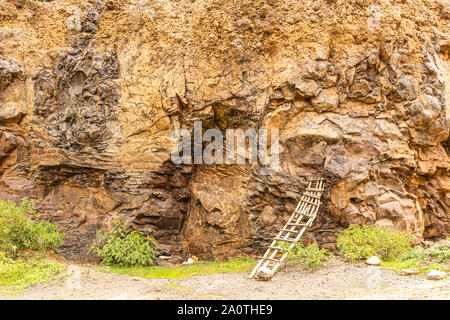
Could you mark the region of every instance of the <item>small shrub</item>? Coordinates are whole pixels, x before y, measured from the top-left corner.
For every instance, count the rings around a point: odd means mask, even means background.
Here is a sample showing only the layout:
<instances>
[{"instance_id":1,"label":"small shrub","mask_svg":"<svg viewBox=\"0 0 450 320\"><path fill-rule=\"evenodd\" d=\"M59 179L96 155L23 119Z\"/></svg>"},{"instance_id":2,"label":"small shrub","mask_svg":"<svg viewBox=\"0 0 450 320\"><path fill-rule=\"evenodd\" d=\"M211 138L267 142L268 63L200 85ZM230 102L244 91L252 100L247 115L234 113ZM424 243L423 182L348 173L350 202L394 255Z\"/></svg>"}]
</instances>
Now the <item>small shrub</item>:
<instances>
[{"instance_id":1,"label":"small shrub","mask_svg":"<svg viewBox=\"0 0 450 320\"><path fill-rule=\"evenodd\" d=\"M424 248L420 246L415 246L417 247L412 248L399 256L397 260L399 261L403 261L412 260L420 261L424 260L428 258L425 248Z\"/></svg>"},{"instance_id":2,"label":"small shrub","mask_svg":"<svg viewBox=\"0 0 450 320\"><path fill-rule=\"evenodd\" d=\"M153 264L153 260L156 259L157 252L155 248L158 244L155 240L145 235L144 231L129 229L122 225L120 221L115 221L113 227L108 230L101 229L97 232L97 236L95 242L91 248L91 252L93 252L102 259L102 263L107 264L117 264L125 266L130 266L139 265L144 266Z\"/></svg>"},{"instance_id":3,"label":"small shrub","mask_svg":"<svg viewBox=\"0 0 450 320\"><path fill-rule=\"evenodd\" d=\"M361 259L366 259L374 255L379 255L383 261L391 261L411 249L411 238L403 233L385 227L373 226L366 226L352 225L341 234L337 234L337 248L343 253L345 257L352 260Z\"/></svg>"},{"instance_id":4,"label":"small shrub","mask_svg":"<svg viewBox=\"0 0 450 320\"><path fill-rule=\"evenodd\" d=\"M442 243L438 243L428 248L424 248L420 246L417 246L402 254L397 259L387 262L382 262L382 266L391 269L401 272L402 269L408 269L415 268L420 273L426 273L433 269L448 272L449 270L448 261L450 258L450 251L449 244Z\"/></svg>"},{"instance_id":5,"label":"small shrub","mask_svg":"<svg viewBox=\"0 0 450 320\"><path fill-rule=\"evenodd\" d=\"M293 248L288 257L288 260L297 264L301 264L304 269L314 269L319 267L323 265L323 263L333 257L333 254L329 251L325 249L320 249L316 243L310 245L305 247L302 243L295 243Z\"/></svg>"},{"instance_id":6,"label":"small shrub","mask_svg":"<svg viewBox=\"0 0 450 320\"><path fill-rule=\"evenodd\" d=\"M442 263L447 262L450 257L450 245L445 243L438 243L425 250L425 251L428 255L430 259L437 263Z\"/></svg>"},{"instance_id":7,"label":"small shrub","mask_svg":"<svg viewBox=\"0 0 450 320\"><path fill-rule=\"evenodd\" d=\"M38 221L32 220L29 216L35 219L39 216L33 208L33 202L26 198L22 202L20 206L16 206L12 201L6 201L0 200L0 251L10 256L16 255L18 251L28 249L34 250L41 249L52 249L57 253L57 247L63 243L64 233L59 232L57 226L47 221Z\"/></svg>"},{"instance_id":8,"label":"small shrub","mask_svg":"<svg viewBox=\"0 0 450 320\"><path fill-rule=\"evenodd\" d=\"M446 263L450 257L450 245L443 243L438 243L428 248L424 248L420 246L417 246L405 253L401 255L398 259L400 261L415 260L418 264L426 265L436 263L434 264Z\"/></svg>"}]
</instances>

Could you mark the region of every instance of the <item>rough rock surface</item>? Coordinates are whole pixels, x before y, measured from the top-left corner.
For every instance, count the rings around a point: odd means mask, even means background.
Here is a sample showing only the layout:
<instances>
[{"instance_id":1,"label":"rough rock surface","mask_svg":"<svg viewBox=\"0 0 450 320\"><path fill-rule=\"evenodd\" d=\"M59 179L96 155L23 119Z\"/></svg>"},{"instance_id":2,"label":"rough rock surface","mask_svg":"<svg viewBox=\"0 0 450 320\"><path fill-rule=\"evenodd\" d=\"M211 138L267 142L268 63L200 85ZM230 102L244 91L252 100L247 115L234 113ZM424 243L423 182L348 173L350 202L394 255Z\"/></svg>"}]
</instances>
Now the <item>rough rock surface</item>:
<instances>
[{"instance_id":1,"label":"rough rock surface","mask_svg":"<svg viewBox=\"0 0 450 320\"><path fill-rule=\"evenodd\" d=\"M416 239L444 237L450 230L449 134L450 68L449 10L448 1L357 0L275 1L100 0L96 1L62 0L32 1L8 0L0 3L0 198L17 201L26 195L36 201L39 212L59 224L68 235L62 251L69 257L82 257L99 226L110 224L113 219L122 219L128 224L145 229L160 242L162 250L213 258L258 253L291 213L308 177L323 172L328 181L320 216L306 238L328 248L334 248L334 232L353 223L385 225L414 234ZM259 165L173 165L169 155L176 143L172 135L174 128L192 128L194 120L202 120L204 128L280 128L280 172L269 176L260 175Z\"/></svg>"}]
</instances>

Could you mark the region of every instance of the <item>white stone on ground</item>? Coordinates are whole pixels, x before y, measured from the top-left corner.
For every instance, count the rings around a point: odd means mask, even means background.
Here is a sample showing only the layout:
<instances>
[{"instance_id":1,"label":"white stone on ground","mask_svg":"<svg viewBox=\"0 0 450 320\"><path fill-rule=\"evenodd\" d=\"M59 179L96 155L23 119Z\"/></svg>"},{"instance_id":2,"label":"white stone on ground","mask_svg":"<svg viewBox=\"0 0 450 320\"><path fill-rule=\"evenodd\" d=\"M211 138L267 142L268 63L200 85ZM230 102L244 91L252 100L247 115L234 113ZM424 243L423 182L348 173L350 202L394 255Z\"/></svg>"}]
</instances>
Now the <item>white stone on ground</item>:
<instances>
[{"instance_id":1,"label":"white stone on ground","mask_svg":"<svg viewBox=\"0 0 450 320\"><path fill-rule=\"evenodd\" d=\"M444 272L436 270L432 270L426 274L426 278L430 280L438 280L442 279L446 276L446 272Z\"/></svg>"},{"instance_id":2,"label":"white stone on ground","mask_svg":"<svg viewBox=\"0 0 450 320\"><path fill-rule=\"evenodd\" d=\"M183 262L182 265L187 265L195 263L195 260L191 258L188 258L187 261Z\"/></svg>"},{"instance_id":3,"label":"white stone on ground","mask_svg":"<svg viewBox=\"0 0 450 320\"><path fill-rule=\"evenodd\" d=\"M377 256L373 256L371 257L365 261L367 264L372 265L379 265L381 261L380 260Z\"/></svg>"}]
</instances>

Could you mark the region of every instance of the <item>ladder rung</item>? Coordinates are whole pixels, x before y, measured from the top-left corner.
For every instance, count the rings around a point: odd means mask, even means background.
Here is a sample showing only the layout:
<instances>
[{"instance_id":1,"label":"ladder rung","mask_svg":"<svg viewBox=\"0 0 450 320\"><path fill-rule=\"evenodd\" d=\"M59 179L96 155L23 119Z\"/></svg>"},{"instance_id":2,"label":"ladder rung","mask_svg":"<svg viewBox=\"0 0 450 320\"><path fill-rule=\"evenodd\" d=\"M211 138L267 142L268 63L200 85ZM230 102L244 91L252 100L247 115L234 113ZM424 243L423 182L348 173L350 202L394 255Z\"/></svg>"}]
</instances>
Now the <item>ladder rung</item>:
<instances>
[{"instance_id":1,"label":"ladder rung","mask_svg":"<svg viewBox=\"0 0 450 320\"><path fill-rule=\"evenodd\" d=\"M270 258L264 257L260 257L260 259L267 260L269 261L281 263L283 261L281 261L277 259Z\"/></svg>"},{"instance_id":2,"label":"ladder rung","mask_svg":"<svg viewBox=\"0 0 450 320\"><path fill-rule=\"evenodd\" d=\"M300 216L301 215L305 216L309 218L314 217L312 215L300 212L296 211L296 214L297 212ZM298 216L297 217L298 219Z\"/></svg>"},{"instance_id":3,"label":"ladder rung","mask_svg":"<svg viewBox=\"0 0 450 320\"><path fill-rule=\"evenodd\" d=\"M296 210L295 212L299 214L307 216L312 217L312 215L308 213L301 211ZM309 209L311 208L306 207L301 210Z\"/></svg>"},{"instance_id":4,"label":"ladder rung","mask_svg":"<svg viewBox=\"0 0 450 320\"><path fill-rule=\"evenodd\" d=\"M309 214L298 212L297 211L298 215L296 216L295 217L294 221L298 219L300 215L302 215L308 218L308 219L313 218L313 216Z\"/></svg>"},{"instance_id":5,"label":"ladder rung","mask_svg":"<svg viewBox=\"0 0 450 320\"><path fill-rule=\"evenodd\" d=\"M302 199L299 201L304 202L305 202L315 206L319 206L319 204L318 204L306 199ZM298 212L300 213L300 211L295 211Z\"/></svg>"},{"instance_id":6,"label":"ladder rung","mask_svg":"<svg viewBox=\"0 0 450 320\"><path fill-rule=\"evenodd\" d=\"M305 191L319 192L323 192L325 190L321 188L306 188Z\"/></svg>"},{"instance_id":7,"label":"ladder rung","mask_svg":"<svg viewBox=\"0 0 450 320\"><path fill-rule=\"evenodd\" d=\"M274 250L285 251L290 251L290 249L280 247L272 246L267 247Z\"/></svg>"},{"instance_id":8,"label":"ladder rung","mask_svg":"<svg viewBox=\"0 0 450 320\"><path fill-rule=\"evenodd\" d=\"M304 213L302 214L310 218L315 218L315 216L311 214L308 214Z\"/></svg>"},{"instance_id":9,"label":"ladder rung","mask_svg":"<svg viewBox=\"0 0 450 320\"><path fill-rule=\"evenodd\" d=\"M313 195L308 193L304 193L303 196L305 196L313 198L320 200L321 198L321 196L317 195Z\"/></svg>"},{"instance_id":10,"label":"ladder rung","mask_svg":"<svg viewBox=\"0 0 450 320\"><path fill-rule=\"evenodd\" d=\"M274 240L279 241L283 241L295 243L296 242L298 242L294 239L284 239L276 237L275 239L274 237Z\"/></svg>"},{"instance_id":11,"label":"ladder rung","mask_svg":"<svg viewBox=\"0 0 450 320\"><path fill-rule=\"evenodd\" d=\"M284 228L280 230L284 232L297 233L297 235L300 231L286 229Z\"/></svg>"},{"instance_id":12,"label":"ladder rung","mask_svg":"<svg viewBox=\"0 0 450 320\"><path fill-rule=\"evenodd\" d=\"M304 215L309 217L313 217L313 215L309 213L299 211L295 211L299 214ZM304 208L304 210L307 209L311 209L309 208Z\"/></svg>"},{"instance_id":13,"label":"ladder rung","mask_svg":"<svg viewBox=\"0 0 450 320\"><path fill-rule=\"evenodd\" d=\"M304 227L309 225L306 223L292 223L290 222L285 224L288 225L301 226Z\"/></svg>"},{"instance_id":14,"label":"ladder rung","mask_svg":"<svg viewBox=\"0 0 450 320\"><path fill-rule=\"evenodd\" d=\"M322 181L325 179L321 178L317 178L313 179L309 179L309 181Z\"/></svg>"}]
</instances>

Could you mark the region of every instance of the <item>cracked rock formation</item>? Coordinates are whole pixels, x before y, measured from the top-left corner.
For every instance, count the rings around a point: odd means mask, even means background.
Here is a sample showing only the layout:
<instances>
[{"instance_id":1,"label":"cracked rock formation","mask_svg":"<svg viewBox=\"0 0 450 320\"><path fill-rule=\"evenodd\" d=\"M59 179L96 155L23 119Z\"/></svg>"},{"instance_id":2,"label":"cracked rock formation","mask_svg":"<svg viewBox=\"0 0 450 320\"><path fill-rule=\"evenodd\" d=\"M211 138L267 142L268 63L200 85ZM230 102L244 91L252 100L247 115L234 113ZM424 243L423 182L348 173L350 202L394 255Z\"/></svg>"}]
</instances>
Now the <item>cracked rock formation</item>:
<instances>
[{"instance_id":1,"label":"cracked rock formation","mask_svg":"<svg viewBox=\"0 0 450 320\"><path fill-rule=\"evenodd\" d=\"M62 252L69 258L83 259L97 229L119 218L130 226L143 228L159 242L162 252L220 259L242 255L257 255L293 211L309 177L324 173L328 184L317 220L304 238L332 250L335 246L335 233L353 223L389 226L413 234L416 240L444 238L450 231L449 128L450 106L450 6L447 0L317 0L256 0L238 1L166 0L48 0L44 1L0 0L0 198L18 201L25 196L33 199L40 214L56 223L67 233ZM203 129L280 129L280 170L274 175L261 175L260 164L175 165L169 156L177 142L173 137L174 128L192 129L195 120L202 120Z\"/></svg>"}]
</instances>

